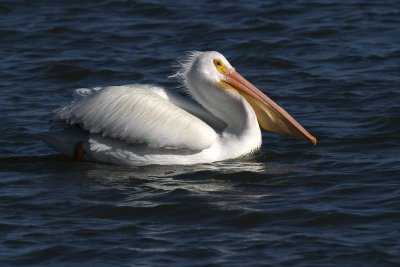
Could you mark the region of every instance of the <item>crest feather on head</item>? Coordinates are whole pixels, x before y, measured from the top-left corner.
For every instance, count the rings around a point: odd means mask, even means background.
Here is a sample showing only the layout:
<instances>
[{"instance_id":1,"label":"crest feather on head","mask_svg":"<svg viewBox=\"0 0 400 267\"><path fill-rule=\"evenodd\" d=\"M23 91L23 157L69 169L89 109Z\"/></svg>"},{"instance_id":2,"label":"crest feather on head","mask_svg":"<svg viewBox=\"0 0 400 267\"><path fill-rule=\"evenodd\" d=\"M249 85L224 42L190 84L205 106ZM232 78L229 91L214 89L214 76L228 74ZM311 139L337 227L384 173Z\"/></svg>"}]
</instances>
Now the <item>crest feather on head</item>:
<instances>
[{"instance_id":1,"label":"crest feather on head","mask_svg":"<svg viewBox=\"0 0 400 267\"><path fill-rule=\"evenodd\" d=\"M170 78L177 78L182 84L182 85L186 87L186 73L188 72L192 65L195 59L196 59L204 52L196 51L187 51L184 56L179 58L176 65L173 67L177 69L175 73L167 77Z\"/></svg>"}]
</instances>

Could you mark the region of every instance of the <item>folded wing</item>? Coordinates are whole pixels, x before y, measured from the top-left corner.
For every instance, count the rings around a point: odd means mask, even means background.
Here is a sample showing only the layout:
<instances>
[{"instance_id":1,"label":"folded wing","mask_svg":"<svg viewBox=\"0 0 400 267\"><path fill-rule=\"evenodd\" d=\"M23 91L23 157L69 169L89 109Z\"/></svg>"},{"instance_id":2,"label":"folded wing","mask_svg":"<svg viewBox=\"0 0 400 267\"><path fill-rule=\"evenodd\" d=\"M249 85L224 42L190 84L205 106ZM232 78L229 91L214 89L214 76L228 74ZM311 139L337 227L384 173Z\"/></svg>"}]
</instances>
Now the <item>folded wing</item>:
<instances>
[{"instance_id":1,"label":"folded wing","mask_svg":"<svg viewBox=\"0 0 400 267\"><path fill-rule=\"evenodd\" d=\"M55 110L55 115L60 119L71 125L78 125L86 131L100 134L104 137L110 137L131 144L144 143L151 147L157 148L202 150L211 146L216 140L217 134L208 124L172 103L158 92L163 88L145 85L128 85L126 86L114 86L91 89L77 89L74 94L74 101L68 106Z\"/></svg>"}]
</instances>

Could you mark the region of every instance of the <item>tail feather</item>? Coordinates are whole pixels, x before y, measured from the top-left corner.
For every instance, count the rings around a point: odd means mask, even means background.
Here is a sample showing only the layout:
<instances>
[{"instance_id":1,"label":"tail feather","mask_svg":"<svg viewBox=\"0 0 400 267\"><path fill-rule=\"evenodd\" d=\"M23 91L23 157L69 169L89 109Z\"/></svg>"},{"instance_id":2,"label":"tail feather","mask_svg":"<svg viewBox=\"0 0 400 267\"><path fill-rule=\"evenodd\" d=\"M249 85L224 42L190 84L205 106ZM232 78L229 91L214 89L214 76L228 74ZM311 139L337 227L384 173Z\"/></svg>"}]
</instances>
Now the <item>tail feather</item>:
<instances>
[{"instance_id":1,"label":"tail feather","mask_svg":"<svg viewBox=\"0 0 400 267\"><path fill-rule=\"evenodd\" d=\"M72 127L58 131L54 131L44 132L32 134L33 137L45 142L52 148L61 154L71 157L75 156L74 155L74 150L77 144L82 143L85 147L87 144L88 134L82 130L75 127Z\"/></svg>"}]
</instances>

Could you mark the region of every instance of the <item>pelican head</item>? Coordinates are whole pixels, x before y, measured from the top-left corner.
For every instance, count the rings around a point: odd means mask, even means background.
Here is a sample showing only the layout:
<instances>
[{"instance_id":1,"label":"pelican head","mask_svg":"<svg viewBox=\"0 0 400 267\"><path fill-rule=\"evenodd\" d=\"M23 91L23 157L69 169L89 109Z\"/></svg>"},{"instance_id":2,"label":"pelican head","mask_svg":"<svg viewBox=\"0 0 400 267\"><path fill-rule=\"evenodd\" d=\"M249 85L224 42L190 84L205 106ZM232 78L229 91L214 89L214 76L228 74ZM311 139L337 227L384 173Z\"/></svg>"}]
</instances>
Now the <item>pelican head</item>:
<instances>
[{"instance_id":1,"label":"pelican head","mask_svg":"<svg viewBox=\"0 0 400 267\"><path fill-rule=\"evenodd\" d=\"M223 55L213 50L208 52L192 52L185 60L181 62L181 68L176 75L181 78L189 92L201 105L210 110L223 104L229 96L242 98L250 104L256 114L259 125L262 129L285 135L309 140L315 145L317 141L315 137L310 134L282 108L261 91L237 72Z\"/></svg>"}]
</instances>

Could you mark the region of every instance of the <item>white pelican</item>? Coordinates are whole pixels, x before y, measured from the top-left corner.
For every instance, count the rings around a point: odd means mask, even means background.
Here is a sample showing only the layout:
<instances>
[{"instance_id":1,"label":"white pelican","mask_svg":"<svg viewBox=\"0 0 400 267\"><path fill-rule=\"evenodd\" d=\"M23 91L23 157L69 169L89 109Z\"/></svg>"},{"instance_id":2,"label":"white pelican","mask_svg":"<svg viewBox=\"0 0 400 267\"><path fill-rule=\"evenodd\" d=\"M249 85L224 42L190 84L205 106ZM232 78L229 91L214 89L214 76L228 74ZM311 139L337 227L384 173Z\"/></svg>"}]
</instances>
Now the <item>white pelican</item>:
<instances>
[{"instance_id":1,"label":"white pelican","mask_svg":"<svg viewBox=\"0 0 400 267\"><path fill-rule=\"evenodd\" d=\"M197 103L191 100L157 86L136 84L89 89L83 88L75 90L73 102L69 105L55 110L51 131L41 134L41 138L59 153L78 159L136 166L153 164L166 165L183 165L215 162L239 157L253 152L260 148L262 140L261 129L310 140L314 145L317 139L311 135L284 110L237 72L221 53L212 52L192 52L181 64L181 68L174 76L180 78L188 92Z\"/></svg>"}]
</instances>

